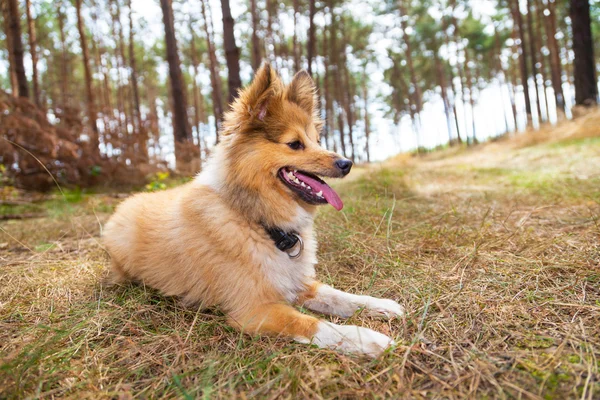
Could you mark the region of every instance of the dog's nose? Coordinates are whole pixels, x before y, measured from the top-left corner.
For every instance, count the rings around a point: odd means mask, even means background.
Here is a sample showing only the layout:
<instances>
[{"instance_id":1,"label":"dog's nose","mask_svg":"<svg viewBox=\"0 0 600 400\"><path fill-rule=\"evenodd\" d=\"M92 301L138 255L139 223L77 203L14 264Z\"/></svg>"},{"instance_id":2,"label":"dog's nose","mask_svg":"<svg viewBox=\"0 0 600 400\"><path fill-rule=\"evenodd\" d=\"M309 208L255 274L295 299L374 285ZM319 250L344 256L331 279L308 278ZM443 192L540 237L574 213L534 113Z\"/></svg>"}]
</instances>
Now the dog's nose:
<instances>
[{"instance_id":1,"label":"dog's nose","mask_svg":"<svg viewBox=\"0 0 600 400\"><path fill-rule=\"evenodd\" d=\"M349 173L351 169L353 164L351 160L345 159L339 159L335 161L335 166L341 171L344 176L348 174Z\"/></svg>"}]
</instances>

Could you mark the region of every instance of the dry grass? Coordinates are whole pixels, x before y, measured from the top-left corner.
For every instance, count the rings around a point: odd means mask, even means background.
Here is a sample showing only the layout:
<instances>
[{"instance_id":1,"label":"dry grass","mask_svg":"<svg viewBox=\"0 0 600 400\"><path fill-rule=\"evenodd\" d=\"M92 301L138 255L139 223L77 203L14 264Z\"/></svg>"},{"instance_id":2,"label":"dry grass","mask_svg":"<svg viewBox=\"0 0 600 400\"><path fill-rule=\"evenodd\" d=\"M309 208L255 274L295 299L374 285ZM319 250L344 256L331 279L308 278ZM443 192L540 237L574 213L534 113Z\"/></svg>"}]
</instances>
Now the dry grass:
<instances>
[{"instance_id":1,"label":"dry grass","mask_svg":"<svg viewBox=\"0 0 600 400\"><path fill-rule=\"evenodd\" d=\"M85 196L82 201L50 210L48 218L1 223L0 234L0 398L132 398L361 398L600 398L600 122L593 129L578 121L545 132L529 142L522 137L467 150L449 150L418 159L400 157L338 186L347 206L341 214L324 208L318 218L321 262L317 270L323 280L345 290L398 299L410 312L404 321L379 322L357 315L348 322L372 327L395 337L400 344L392 352L372 361L315 349L280 339L242 336L228 327L218 310L200 311L181 308L177 301L140 286L105 289L98 282L107 267L107 258L97 241L101 224L118 200L107 196ZM554 139L567 129L576 134Z\"/></svg>"}]
</instances>

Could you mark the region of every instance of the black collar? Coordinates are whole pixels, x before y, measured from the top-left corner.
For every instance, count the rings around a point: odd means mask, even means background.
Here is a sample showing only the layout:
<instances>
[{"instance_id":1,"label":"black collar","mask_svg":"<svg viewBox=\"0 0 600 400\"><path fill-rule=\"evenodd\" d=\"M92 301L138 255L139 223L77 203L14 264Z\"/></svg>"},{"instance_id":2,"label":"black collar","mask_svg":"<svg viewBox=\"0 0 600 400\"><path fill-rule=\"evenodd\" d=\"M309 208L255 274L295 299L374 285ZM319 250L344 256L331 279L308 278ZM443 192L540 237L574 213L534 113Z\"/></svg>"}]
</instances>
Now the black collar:
<instances>
[{"instance_id":1,"label":"black collar","mask_svg":"<svg viewBox=\"0 0 600 400\"><path fill-rule=\"evenodd\" d=\"M298 243L299 239L298 233L291 231L293 232L288 233L278 228L271 228L264 225L263 226L275 244L278 249L285 252L286 251L293 248Z\"/></svg>"}]
</instances>

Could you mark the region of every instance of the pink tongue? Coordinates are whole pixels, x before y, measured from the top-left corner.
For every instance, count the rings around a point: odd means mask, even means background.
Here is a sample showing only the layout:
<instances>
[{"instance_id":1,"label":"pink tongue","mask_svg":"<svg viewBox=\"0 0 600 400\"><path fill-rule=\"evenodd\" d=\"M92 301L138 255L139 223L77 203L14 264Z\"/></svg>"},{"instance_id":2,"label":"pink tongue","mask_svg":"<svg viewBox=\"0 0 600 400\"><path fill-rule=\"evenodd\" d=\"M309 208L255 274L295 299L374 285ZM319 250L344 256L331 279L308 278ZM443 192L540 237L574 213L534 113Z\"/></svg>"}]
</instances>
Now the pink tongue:
<instances>
[{"instance_id":1,"label":"pink tongue","mask_svg":"<svg viewBox=\"0 0 600 400\"><path fill-rule=\"evenodd\" d=\"M323 196L327 202L331 205L339 212L343 207L343 203L341 199L337 193L329 186L316 180L315 179L305 175L298 171L294 173L298 178L306 184L311 186L311 190L315 193L321 191L323 192Z\"/></svg>"}]
</instances>

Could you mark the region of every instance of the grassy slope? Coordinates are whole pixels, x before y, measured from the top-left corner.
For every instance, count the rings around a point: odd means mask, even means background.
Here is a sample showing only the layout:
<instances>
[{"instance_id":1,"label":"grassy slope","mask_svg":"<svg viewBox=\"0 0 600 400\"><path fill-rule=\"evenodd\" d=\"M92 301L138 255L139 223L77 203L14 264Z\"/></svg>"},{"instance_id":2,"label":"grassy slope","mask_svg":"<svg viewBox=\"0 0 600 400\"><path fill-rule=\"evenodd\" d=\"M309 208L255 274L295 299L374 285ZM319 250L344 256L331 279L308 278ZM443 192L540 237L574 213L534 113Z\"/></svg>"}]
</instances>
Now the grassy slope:
<instances>
[{"instance_id":1,"label":"grassy slope","mask_svg":"<svg viewBox=\"0 0 600 400\"><path fill-rule=\"evenodd\" d=\"M376 361L366 360L311 348L281 339L243 336L229 328L220 312L183 309L177 301L140 286L103 289L98 282L107 267L107 258L97 241L101 223L119 200L108 196L85 196L72 203L52 202L46 218L5 222L0 227L0 398L43 397L102 398L123 397L317 398L321 397L492 398L599 398L600 386L600 113L557 128L467 150L446 150L417 160L401 156L337 185L347 205L341 214L326 208L319 214L320 260L318 272L323 281L349 291L398 299L410 311L404 321L380 322L357 315L346 322L368 326L395 337L400 346Z\"/></svg>"}]
</instances>

